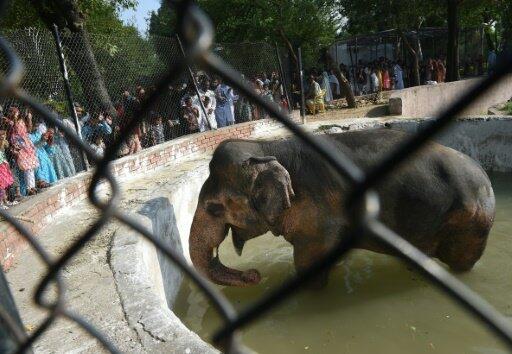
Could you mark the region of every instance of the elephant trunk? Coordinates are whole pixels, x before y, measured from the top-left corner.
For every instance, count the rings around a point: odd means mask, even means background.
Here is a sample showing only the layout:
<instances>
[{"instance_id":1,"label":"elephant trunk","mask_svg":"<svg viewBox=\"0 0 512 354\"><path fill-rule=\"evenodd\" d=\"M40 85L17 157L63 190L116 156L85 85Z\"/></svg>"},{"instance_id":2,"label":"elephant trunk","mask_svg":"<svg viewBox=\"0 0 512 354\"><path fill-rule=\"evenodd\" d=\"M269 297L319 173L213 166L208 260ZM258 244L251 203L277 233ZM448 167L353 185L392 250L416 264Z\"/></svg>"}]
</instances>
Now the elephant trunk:
<instances>
[{"instance_id":1,"label":"elephant trunk","mask_svg":"<svg viewBox=\"0 0 512 354\"><path fill-rule=\"evenodd\" d=\"M220 218L216 218L211 215L200 205L199 205L194 216L189 239L190 254L192 262L197 270L208 278L213 282L220 285L236 286L241 287L252 285L259 283L261 279L260 274L255 270L241 271L229 268L223 265L220 261L218 255L214 256L214 250L219 247L227 235L229 227Z\"/></svg>"}]
</instances>

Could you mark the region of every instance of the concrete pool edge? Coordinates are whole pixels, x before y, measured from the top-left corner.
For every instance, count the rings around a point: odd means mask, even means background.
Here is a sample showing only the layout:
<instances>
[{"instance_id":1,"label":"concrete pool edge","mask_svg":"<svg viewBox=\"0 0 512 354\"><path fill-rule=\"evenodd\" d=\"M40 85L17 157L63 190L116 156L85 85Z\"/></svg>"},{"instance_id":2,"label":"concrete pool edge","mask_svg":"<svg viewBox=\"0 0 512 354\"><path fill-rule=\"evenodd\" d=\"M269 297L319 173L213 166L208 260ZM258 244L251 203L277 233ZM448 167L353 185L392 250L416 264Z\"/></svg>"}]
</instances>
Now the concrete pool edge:
<instances>
[{"instance_id":1,"label":"concrete pool edge","mask_svg":"<svg viewBox=\"0 0 512 354\"><path fill-rule=\"evenodd\" d=\"M183 325L181 321L171 310L173 300L180 286L183 276L176 266L151 243L132 228L122 225L115 233L111 244L109 261L125 316L130 327L137 332L141 343L147 352L198 353L219 353L213 347L201 340L199 336ZM157 239L180 253L188 254L188 246L183 249L191 220L191 215L196 204L199 190L207 175L207 160L201 161L194 168L170 181L130 216L146 229L151 231ZM174 168L180 169L179 162Z\"/></svg>"},{"instance_id":2,"label":"concrete pool edge","mask_svg":"<svg viewBox=\"0 0 512 354\"><path fill-rule=\"evenodd\" d=\"M111 251L111 266L116 280L118 292L122 300L123 308L130 324L143 337L147 337L143 342L147 342L159 350L167 349L167 344L177 352L183 352L187 349L195 348L201 352L218 352L196 334L185 327L181 321L171 310L163 288L163 280L157 253L153 245L143 239L133 230L123 227L115 235ZM447 145L461 150L479 161L489 169L503 172L512 170L512 158L508 158L507 153L512 145L512 117L474 117L470 118L459 118L450 133L441 135L438 140ZM172 209L178 213L194 212L192 206L197 197L192 195L198 192L207 172L204 167L198 171L191 171L176 181L176 187L170 197ZM332 122L341 131L386 127L415 132L432 120L415 118L409 119L388 119L359 120ZM191 220L191 215L186 216L187 221L173 215L170 223L179 224L179 236L185 247ZM150 218L138 215L134 216L147 227L156 231ZM152 207L157 209L162 207L161 203ZM188 252L183 251L186 259ZM488 124L482 128L481 123ZM316 123L317 128L322 123ZM159 239L165 240L165 235Z\"/></svg>"}]
</instances>

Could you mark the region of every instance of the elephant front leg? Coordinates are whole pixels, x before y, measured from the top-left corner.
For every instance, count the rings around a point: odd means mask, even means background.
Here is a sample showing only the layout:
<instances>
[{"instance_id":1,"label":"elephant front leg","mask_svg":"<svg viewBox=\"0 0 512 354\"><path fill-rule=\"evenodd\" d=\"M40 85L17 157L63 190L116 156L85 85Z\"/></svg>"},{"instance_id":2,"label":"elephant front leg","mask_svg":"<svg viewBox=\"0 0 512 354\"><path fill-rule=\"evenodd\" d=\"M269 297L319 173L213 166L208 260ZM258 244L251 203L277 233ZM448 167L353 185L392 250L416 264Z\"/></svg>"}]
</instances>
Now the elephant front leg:
<instances>
[{"instance_id":1,"label":"elephant front leg","mask_svg":"<svg viewBox=\"0 0 512 354\"><path fill-rule=\"evenodd\" d=\"M298 277L307 269L326 255L329 249L328 246L320 242L303 242L294 244L294 262ZM307 284L308 287L315 290L323 289L327 285L329 274L331 269L330 268L315 275Z\"/></svg>"}]
</instances>

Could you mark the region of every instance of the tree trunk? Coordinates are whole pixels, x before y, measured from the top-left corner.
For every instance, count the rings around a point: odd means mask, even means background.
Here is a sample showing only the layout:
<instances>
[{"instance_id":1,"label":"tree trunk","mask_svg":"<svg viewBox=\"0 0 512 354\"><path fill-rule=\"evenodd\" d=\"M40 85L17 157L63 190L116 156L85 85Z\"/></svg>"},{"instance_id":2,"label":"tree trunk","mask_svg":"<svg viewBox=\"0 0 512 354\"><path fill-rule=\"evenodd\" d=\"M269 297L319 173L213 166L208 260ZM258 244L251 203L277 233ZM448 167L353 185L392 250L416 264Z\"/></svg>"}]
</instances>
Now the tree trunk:
<instances>
[{"instance_id":1,"label":"tree trunk","mask_svg":"<svg viewBox=\"0 0 512 354\"><path fill-rule=\"evenodd\" d=\"M404 32L400 31L400 34L403 42L410 54L413 62L413 86L418 86L421 84L420 81L419 60L417 51L413 48Z\"/></svg>"},{"instance_id":2,"label":"tree trunk","mask_svg":"<svg viewBox=\"0 0 512 354\"><path fill-rule=\"evenodd\" d=\"M448 10L448 37L447 60L447 82L457 81L460 80L459 65L459 0L447 0Z\"/></svg>"},{"instance_id":3,"label":"tree trunk","mask_svg":"<svg viewBox=\"0 0 512 354\"><path fill-rule=\"evenodd\" d=\"M279 29L278 32L284 43L295 65L294 65L297 69L299 66L298 59L297 57L294 49L293 46L288 38L284 32L284 30L283 29ZM299 71L299 69L296 70Z\"/></svg>"},{"instance_id":4,"label":"tree trunk","mask_svg":"<svg viewBox=\"0 0 512 354\"><path fill-rule=\"evenodd\" d=\"M324 59L326 67L330 68L333 72L339 82L340 86L340 90L345 97L349 108L356 108L357 106L354 94L351 87L349 82L339 68L337 64L333 59L329 52L325 49L324 55Z\"/></svg>"},{"instance_id":5,"label":"tree trunk","mask_svg":"<svg viewBox=\"0 0 512 354\"><path fill-rule=\"evenodd\" d=\"M116 112L104 82L97 63L90 43L84 29L76 32L63 34L61 38L66 49L66 55L71 67L79 80L81 85L86 107L90 112L96 112L105 111L109 113L112 117L116 117Z\"/></svg>"},{"instance_id":6,"label":"tree trunk","mask_svg":"<svg viewBox=\"0 0 512 354\"><path fill-rule=\"evenodd\" d=\"M502 24L503 30L502 35L503 47L502 49L505 55L505 60L512 61L512 4L509 2L505 2L503 6L501 17L502 17Z\"/></svg>"},{"instance_id":7,"label":"tree trunk","mask_svg":"<svg viewBox=\"0 0 512 354\"><path fill-rule=\"evenodd\" d=\"M61 33L64 47L67 49L66 53L71 67L78 77L85 97L88 110L93 111L100 109L106 111L115 118L116 112L104 83L89 41L84 28L84 16L78 6L77 0L29 0L37 11L41 19L51 32L55 23L63 33Z\"/></svg>"},{"instance_id":8,"label":"tree trunk","mask_svg":"<svg viewBox=\"0 0 512 354\"><path fill-rule=\"evenodd\" d=\"M488 48L489 51L494 50L496 50L496 46L492 37L490 30L486 28L485 30L484 28L484 33L486 41Z\"/></svg>"},{"instance_id":9,"label":"tree trunk","mask_svg":"<svg viewBox=\"0 0 512 354\"><path fill-rule=\"evenodd\" d=\"M485 24L483 30L483 34L485 38L487 45L489 51L494 50L496 50L497 45L495 43L491 33L491 28L489 24L492 22L492 18L489 14L489 13L484 12L483 17L483 23Z\"/></svg>"}]
</instances>

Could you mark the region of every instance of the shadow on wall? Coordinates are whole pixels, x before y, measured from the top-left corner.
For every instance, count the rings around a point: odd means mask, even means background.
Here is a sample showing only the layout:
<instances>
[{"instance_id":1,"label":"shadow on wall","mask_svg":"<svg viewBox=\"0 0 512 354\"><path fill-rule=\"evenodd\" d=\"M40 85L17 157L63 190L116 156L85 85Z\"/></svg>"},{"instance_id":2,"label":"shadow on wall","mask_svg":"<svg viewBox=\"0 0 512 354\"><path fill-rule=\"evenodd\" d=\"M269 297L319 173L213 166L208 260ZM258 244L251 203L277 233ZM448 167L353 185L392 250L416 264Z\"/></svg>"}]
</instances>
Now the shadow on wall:
<instances>
[{"instance_id":1,"label":"shadow on wall","mask_svg":"<svg viewBox=\"0 0 512 354\"><path fill-rule=\"evenodd\" d=\"M149 218L151 222L154 235L162 241L180 254L183 254L183 249L173 205L170 202L168 198L161 197L150 200L144 204L138 213ZM183 279L183 275L177 266L158 249L157 255L161 273L165 295L169 308L173 307Z\"/></svg>"},{"instance_id":2,"label":"shadow on wall","mask_svg":"<svg viewBox=\"0 0 512 354\"><path fill-rule=\"evenodd\" d=\"M433 140L461 152L469 156L480 163L483 168L487 171L504 172L508 172L512 171L512 156L510 152L512 149L512 119L504 117L498 117L494 118L469 118L459 119L455 125L453 124ZM399 121L386 123L385 127L393 129L400 130L413 134L423 130L435 121L432 119L421 120Z\"/></svg>"},{"instance_id":3,"label":"shadow on wall","mask_svg":"<svg viewBox=\"0 0 512 354\"><path fill-rule=\"evenodd\" d=\"M379 106L372 108L366 113L365 117L371 118L375 118L387 116L390 114L389 109L390 108L386 105L382 106Z\"/></svg>"}]
</instances>

